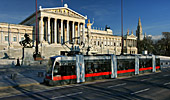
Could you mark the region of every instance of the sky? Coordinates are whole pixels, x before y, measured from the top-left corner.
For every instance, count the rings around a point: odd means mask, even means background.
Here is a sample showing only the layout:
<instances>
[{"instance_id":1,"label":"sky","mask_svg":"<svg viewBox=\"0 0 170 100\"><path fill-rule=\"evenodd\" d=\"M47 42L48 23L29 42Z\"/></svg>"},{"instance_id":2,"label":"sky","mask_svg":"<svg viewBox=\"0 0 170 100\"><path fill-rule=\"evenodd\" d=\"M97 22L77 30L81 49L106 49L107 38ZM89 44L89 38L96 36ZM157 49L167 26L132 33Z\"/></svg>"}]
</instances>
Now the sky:
<instances>
[{"instance_id":1,"label":"sky","mask_svg":"<svg viewBox=\"0 0 170 100\"><path fill-rule=\"evenodd\" d=\"M136 31L138 23L138 19L140 16L144 35L145 31L147 35L151 35L156 37L159 38L163 31L164 32L170 32L170 0L123 0L123 26L124 36L129 28L130 32L133 30L133 33L136 34ZM106 24L107 25L113 30L113 34L116 35L121 35L121 0L63 0L63 4L68 4L68 7L73 10L85 16L92 21L94 17L94 23L92 27L95 27L104 29ZM16 24L20 23L22 21L35 12L35 0L1 0L0 7L0 22L4 22ZM48 8L59 7L63 6L61 2L61 0L37 0L38 2L38 6L42 6L42 8ZM87 19L86 22L87 24Z\"/></svg>"}]
</instances>

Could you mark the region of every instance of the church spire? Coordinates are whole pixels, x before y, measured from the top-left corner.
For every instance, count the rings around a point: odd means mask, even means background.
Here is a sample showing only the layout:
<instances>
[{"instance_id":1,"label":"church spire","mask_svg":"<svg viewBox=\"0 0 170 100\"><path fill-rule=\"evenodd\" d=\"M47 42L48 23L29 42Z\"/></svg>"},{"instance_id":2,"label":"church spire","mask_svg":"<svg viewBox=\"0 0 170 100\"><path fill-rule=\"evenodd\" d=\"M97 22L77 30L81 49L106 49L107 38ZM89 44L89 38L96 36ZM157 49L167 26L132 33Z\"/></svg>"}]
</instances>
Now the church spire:
<instances>
[{"instance_id":1,"label":"church spire","mask_svg":"<svg viewBox=\"0 0 170 100\"><path fill-rule=\"evenodd\" d=\"M141 20L139 16L138 24L136 32L137 39L141 41L142 39L143 41L143 34L142 29Z\"/></svg>"},{"instance_id":2,"label":"church spire","mask_svg":"<svg viewBox=\"0 0 170 100\"><path fill-rule=\"evenodd\" d=\"M139 16L138 22L138 26L141 26L141 20Z\"/></svg>"}]
</instances>

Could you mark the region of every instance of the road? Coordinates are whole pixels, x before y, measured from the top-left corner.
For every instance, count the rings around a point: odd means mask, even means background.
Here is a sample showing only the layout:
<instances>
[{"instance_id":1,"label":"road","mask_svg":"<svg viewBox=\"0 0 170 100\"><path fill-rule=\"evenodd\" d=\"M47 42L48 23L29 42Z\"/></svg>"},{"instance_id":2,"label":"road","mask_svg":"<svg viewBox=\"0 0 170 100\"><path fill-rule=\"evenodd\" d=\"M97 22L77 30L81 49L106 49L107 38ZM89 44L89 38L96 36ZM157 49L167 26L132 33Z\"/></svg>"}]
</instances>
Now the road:
<instances>
[{"instance_id":1,"label":"road","mask_svg":"<svg viewBox=\"0 0 170 100\"><path fill-rule=\"evenodd\" d=\"M85 83L81 84L77 84L62 86L49 87L49 86L40 85L24 87L19 87L11 89L4 90L0 90L0 99L7 100L36 100L40 99L47 100L56 100L54 99L61 100L75 100L79 99L84 100L104 100L102 99L108 100L112 99L113 100L132 100L130 99L137 100L169 100L170 98L170 68L165 68L161 72L144 75L135 76L126 78L111 79Z\"/></svg>"}]
</instances>

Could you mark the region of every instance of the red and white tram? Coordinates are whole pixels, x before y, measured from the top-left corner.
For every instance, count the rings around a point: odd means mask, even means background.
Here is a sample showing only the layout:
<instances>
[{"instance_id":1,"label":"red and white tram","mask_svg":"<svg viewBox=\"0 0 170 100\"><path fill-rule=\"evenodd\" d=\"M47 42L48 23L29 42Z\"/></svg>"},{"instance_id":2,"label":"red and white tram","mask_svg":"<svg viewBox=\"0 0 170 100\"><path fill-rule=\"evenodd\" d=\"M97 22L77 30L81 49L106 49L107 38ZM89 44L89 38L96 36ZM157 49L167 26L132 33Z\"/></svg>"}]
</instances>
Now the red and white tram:
<instances>
[{"instance_id":1,"label":"red and white tram","mask_svg":"<svg viewBox=\"0 0 170 100\"><path fill-rule=\"evenodd\" d=\"M50 57L47 68L46 76L44 80L44 82L50 85L60 85L78 83L89 81L104 79L115 78L123 76L136 75L148 72L155 72L159 70L160 70L160 61L159 57L152 55L130 55L125 56L105 55L99 55L91 56L81 55L78 55L74 56L58 56Z\"/></svg>"}]
</instances>

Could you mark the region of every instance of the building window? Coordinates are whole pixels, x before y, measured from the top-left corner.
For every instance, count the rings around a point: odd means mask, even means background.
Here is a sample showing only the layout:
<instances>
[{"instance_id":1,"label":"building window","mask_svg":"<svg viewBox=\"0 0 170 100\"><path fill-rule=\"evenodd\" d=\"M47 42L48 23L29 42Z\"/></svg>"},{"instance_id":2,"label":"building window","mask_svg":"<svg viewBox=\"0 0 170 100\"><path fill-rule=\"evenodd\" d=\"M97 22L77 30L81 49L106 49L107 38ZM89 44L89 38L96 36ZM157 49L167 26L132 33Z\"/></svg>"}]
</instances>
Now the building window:
<instances>
[{"instance_id":1,"label":"building window","mask_svg":"<svg viewBox=\"0 0 170 100\"><path fill-rule=\"evenodd\" d=\"M96 45L96 41L94 41L94 45Z\"/></svg>"},{"instance_id":2,"label":"building window","mask_svg":"<svg viewBox=\"0 0 170 100\"><path fill-rule=\"evenodd\" d=\"M17 40L17 38L15 37L13 37L13 41L16 42Z\"/></svg>"},{"instance_id":3,"label":"building window","mask_svg":"<svg viewBox=\"0 0 170 100\"><path fill-rule=\"evenodd\" d=\"M114 46L116 46L116 43L114 43Z\"/></svg>"},{"instance_id":4,"label":"building window","mask_svg":"<svg viewBox=\"0 0 170 100\"><path fill-rule=\"evenodd\" d=\"M21 41L25 40L24 39L24 37L21 37Z\"/></svg>"},{"instance_id":5,"label":"building window","mask_svg":"<svg viewBox=\"0 0 170 100\"><path fill-rule=\"evenodd\" d=\"M5 41L8 41L8 36L5 36Z\"/></svg>"},{"instance_id":6,"label":"building window","mask_svg":"<svg viewBox=\"0 0 170 100\"><path fill-rule=\"evenodd\" d=\"M106 40L104 40L104 44L106 47Z\"/></svg>"}]
</instances>

